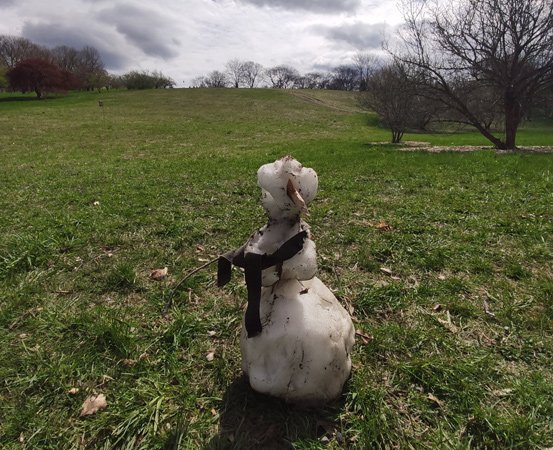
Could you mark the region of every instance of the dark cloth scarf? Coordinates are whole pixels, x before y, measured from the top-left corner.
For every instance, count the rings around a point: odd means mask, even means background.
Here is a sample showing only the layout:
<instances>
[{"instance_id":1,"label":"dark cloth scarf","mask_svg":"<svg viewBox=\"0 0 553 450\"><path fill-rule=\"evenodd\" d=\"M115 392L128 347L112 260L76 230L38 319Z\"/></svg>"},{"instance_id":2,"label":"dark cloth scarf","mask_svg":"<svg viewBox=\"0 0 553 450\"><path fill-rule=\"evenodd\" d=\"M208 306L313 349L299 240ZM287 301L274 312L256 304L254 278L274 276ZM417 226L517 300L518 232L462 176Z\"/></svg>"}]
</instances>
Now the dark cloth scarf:
<instances>
[{"instance_id":1,"label":"dark cloth scarf","mask_svg":"<svg viewBox=\"0 0 553 450\"><path fill-rule=\"evenodd\" d=\"M293 257L303 248L304 242L307 237L307 231L301 231L285 242L272 254L261 254L245 252L248 242L241 247L233 251L227 253L219 257L218 261L217 284L220 288L225 285L231 280L231 274L232 264L245 269L245 278L248 294L248 303L245 315L245 325L248 338L254 337L261 333L262 327L260 316L260 304L262 281L262 271L270 267L277 265L281 266L283 262Z\"/></svg>"}]
</instances>

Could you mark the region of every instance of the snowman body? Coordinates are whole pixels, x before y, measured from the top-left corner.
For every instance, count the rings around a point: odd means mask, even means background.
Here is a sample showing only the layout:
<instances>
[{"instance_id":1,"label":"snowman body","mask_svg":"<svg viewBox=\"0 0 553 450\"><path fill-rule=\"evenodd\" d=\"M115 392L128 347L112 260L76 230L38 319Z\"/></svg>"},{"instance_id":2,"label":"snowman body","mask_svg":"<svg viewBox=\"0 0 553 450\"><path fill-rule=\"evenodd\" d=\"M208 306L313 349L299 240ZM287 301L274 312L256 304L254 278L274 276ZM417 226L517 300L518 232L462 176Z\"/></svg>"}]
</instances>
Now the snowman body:
<instances>
[{"instance_id":1,"label":"snowman body","mask_svg":"<svg viewBox=\"0 0 553 450\"><path fill-rule=\"evenodd\" d=\"M248 338L244 326L241 337L242 369L248 375L251 387L256 391L285 399L290 402L311 405L321 404L335 399L341 394L344 383L350 374L351 366L350 354L354 338L354 329L349 315L329 289L316 277L303 281L292 279L279 280L273 287L263 287L262 292L260 313L263 327L261 334L253 338Z\"/></svg>"},{"instance_id":2,"label":"snowman body","mask_svg":"<svg viewBox=\"0 0 553 450\"><path fill-rule=\"evenodd\" d=\"M330 290L316 275L317 268L315 243L311 239L309 226L299 217L316 195L318 181L316 173L311 169L305 168L293 158L288 156L273 163L262 166L258 172L258 183L262 189L262 202L269 218L267 225L255 232L241 249L242 254L236 260L242 260L244 255L254 254L260 258L276 254L287 241L301 235L302 240L296 252L261 271L258 296L260 327L255 327L253 334L248 327L248 311L243 324L241 337L242 369L247 375L253 390L281 398L287 401L304 405L318 405L335 399L340 395L351 370L351 350L353 346L355 333L351 318ZM246 267L246 281L249 273Z\"/></svg>"}]
</instances>

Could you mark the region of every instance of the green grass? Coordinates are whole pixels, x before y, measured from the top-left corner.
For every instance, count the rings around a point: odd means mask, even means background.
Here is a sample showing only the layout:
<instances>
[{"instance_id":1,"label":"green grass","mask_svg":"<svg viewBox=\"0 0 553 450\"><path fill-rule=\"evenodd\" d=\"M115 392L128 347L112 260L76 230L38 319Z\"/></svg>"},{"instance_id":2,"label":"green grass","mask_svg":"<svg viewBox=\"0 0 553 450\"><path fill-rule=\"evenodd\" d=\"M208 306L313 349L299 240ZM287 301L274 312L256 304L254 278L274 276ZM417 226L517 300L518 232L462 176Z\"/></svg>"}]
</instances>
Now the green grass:
<instances>
[{"instance_id":1,"label":"green grass","mask_svg":"<svg viewBox=\"0 0 553 450\"><path fill-rule=\"evenodd\" d=\"M85 93L39 101L14 101L0 95L0 447L8 449L111 448L456 448L545 448L553 446L553 268L553 154L442 153L400 152L395 146L367 144L389 139L387 131L369 125L350 97L316 92L319 101L274 90L185 90ZM214 287L214 267L200 272L184 283L167 318L160 314L173 285L189 270L245 241L249 233L264 222L255 175L258 166L290 153L320 174L320 189L308 219L318 247L320 277L354 308L357 329L373 339L358 339L353 353L353 373L339 402L319 410L302 410L252 392L240 374L239 333L246 292L239 274L222 291ZM406 139L481 145L486 143L475 133L410 135ZM552 144L552 124L531 124L520 133L525 144ZM83 399L94 393L105 393L109 407L87 418L78 418ZM161 282L148 278L151 269L169 267L169 278ZM381 219L392 227L386 231L374 227ZM205 356L214 349L216 357L210 363Z\"/></svg>"}]
</instances>

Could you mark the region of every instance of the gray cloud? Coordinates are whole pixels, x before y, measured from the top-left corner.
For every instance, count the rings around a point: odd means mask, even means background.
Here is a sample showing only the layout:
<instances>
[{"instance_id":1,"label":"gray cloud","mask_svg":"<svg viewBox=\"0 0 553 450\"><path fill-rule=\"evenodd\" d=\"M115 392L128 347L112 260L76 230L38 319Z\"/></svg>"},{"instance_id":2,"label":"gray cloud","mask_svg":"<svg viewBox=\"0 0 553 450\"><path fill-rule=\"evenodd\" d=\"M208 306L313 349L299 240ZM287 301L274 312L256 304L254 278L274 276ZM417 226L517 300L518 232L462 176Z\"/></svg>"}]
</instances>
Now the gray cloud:
<instances>
[{"instance_id":1,"label":"gray cloud","mask_svg":"<svg viewBox=\"0 0 553 450\"><path fill-rule=\"evenodd\" d=\"M103 40L98 37L98 32L88 32L85 27L78 24L70 25L59 23L33 23L27 22L23 24L22 35L23 36L40 45L44 45L48 47L53 47L61 45L67 45L79 49L85 46L93 46L98 50L107 69L112 70L117 70L124 69L129 62L129 60L123 51L117 49L113 46L109 44L109 39Z\"/></svg>"},{"instance_id":2,"label":"gray cloud","mask_svg":"<svg viewBox=\"0 0 553 450\"><path fill-rule=\"evenodd\" d=\"M172 27L169 19L163 17L154 11L129 5L117 5L112 8L103 10L98 13L97 17L104 22L114 26L118 32L125 36L128 42L142 50L146 54L155 57L160 57L164 59L169 59L177 56L179 52L176 47L179 42L175 37L168 36L168 31Z\"/></svg>"},{"instance_id":3,"label":"gray cloud","mask_svg":"<svg viewBox=\"0 0 553 450\"><path fill-rule=\"evenodd\" d=\"M350 45L354 48L360 50L371 50L380 49L386 33L389 29L389 25L383 23L371 24L360 22L356 22L337 26L327 26L319 25L312 27L312 30L330 40L341 44L345 43Z\"/></svg>"},{"instance_id":4,"label":"gray cloud","mask_svg":"<svg viewBox=\"0 0 553 450\"><path fill-rule=\"evenodd\" d=\"M361 0L236 0L242 3L251 4L257 6L263 6L282 9L295 10L300 10L321 13L354 12L361 4Z\"/></svg>"},{"instance_id":5,"label":"gray cloud","mask_svg":"<svg viewBox=\"0 0 553 450\"><path fill-rule=\"evenodd\" d=\"M0 7L7 7L11 6L15 4L15 0L0 0Z\"/></svg>"}]
</instances>

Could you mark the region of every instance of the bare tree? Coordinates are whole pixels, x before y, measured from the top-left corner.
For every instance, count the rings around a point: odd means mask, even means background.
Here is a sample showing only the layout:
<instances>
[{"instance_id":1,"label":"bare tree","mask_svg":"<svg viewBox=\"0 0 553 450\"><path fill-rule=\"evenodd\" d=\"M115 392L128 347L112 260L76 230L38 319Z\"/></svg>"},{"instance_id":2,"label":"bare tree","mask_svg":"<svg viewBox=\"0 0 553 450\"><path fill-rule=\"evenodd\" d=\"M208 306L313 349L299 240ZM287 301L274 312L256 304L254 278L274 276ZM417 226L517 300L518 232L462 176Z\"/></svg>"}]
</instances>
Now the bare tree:
<instances>
[{"instance_id":1,"label":"bare tree","mask_svg":"<svg viewBox=\"0 0 553 450\"><path fill-rule=\"evenodd\" d=\"M72 47L63 45L53 48L51 51L51 56L54 63L59 67L64 70L72 72L76 72L80 64L80 60L79 51Z\"/></svg>"},{"instance_id":2,"label":"bare tree","mask_svg":"<svg viewBox=\"0 0 553 450\"><path fill-rule=\"evenodd\" d=\"M259 81L262 77L263 71L263 67L261 64L251 61L245 61L242 66L242 70L243 82L250 88L254 88Z\"/></svg>"},{"instance_id":3,"label":"bare tree","mask_svg":"<svg viewBox=\"0 0 553 450\"><path fill-rule=\"evenodd\" d=\"M211 72L210 72L204 80L206 87L212 88L216 88L227 87L228 81L226 74L222 72L216 70Z\"/></svg>"},{"instance_id":4,"label":"bare tree","mask_svg":"<svg viewBox=\"0 0 553 450\"><path fill-rule=\"evenodd\" d=\"M279 65L281 66L276 66L267 70L266 75L270 82L272 88L286 89L292 87L296 78L299 76L299 72L295 69L289 66L285 65Z\"/></svg>"},{"instance_id":5,"label":"bare tree","mask_svg":"<svg viewBox=\"0 0 553 450\"><path fill-rule=\"evenodd\" d=\"M300 75L298 75L294 80L292 87L296 89L305 89L308 87L308 83L309 81L306 76Z\"/></svg>"},{"instance_id":6,"label":"bare tree","mask_svg":"<svg viewBox=\"0 0 553 450\"><path fill-rule=\"evenodd\" d=\"M226 63L225 67L225 71L227 75L228 79L234 88L238 88L242 82L244 77L244 68L243 70L244 63L237 59L232 59Z\"/></svg>"},{"instance_id":7,"label":"bare tree","mask_svg":"<svg viewBox=\"0 0 553 450\"><path fill-rule=\"evenodd\" d=\"M199 76L192 79L190 87L195 88L203 88L207 87L206 79L207 78L203 76Z\"/></svg>"},{"instance_id":8,"label":"bare tree","mask_svg":"<svg viewBox=\"0 0 553 450\"><path fill-rule=\"evenodd\" d=\"M332 74L332 79L330 89L352 91L358 88L359 82L358 72L356 68L352 66L346 65L341 65L334 68Z\"/></svg>"},{"instance_id":9,"label":"bare tree","mask_svg":"<svg viewBox=\"0 0 553 450\"><path fill-rule=\"evenodd\" d=\"M408 73L406 65L398 63L392 63L373 73L367 80L366 90L360 93L360 103L364 108L376 112L383 126L390 128L392 135L392 143L399 143L408 128L414 126L418 113L414 108L416 93L415 86L412 81L412 75Z\"/></svg>"},{"instance_id":10,"label":"bare tree","mask_svg":"<svg viewBox=\"0 0 553 450\"><path fill-rule=\"evenodd\" d=\"M515 149L517 130L538 93L553 83L553 2L549 0L460 0L456 2L432 2L425 0L404 0L403 10L406 26L402 35L404 47L402 51L395 52L396 57L419 70L424 86L433 96L463 117L465 122L473 126L499 149ZM496 94L501 105L504 124L504 136L498 137L487 128L484 121L470 103L471 95L467 95L467 89L483 86Z\"/></svg>"},{"instance_id":11,"label":"bare tree","mask_svg":"<svg viewBox=\"0 0 553 450\"><path fill-rule=\"evenodd\" d=\"M353 66L357 69L358 73L359 83L359 90L365 90L366 88L367 81L372 74L379 68L382 67L383 63L382 59L373 54L366 52L357 52L353 58Z\"/></svg>"},{"instance_id":12,"label":"bare tree","mask_svg":"<svg viewBox=\"0 0 553 450\"><path fill-rule=\"evenodd\" d=\"M20 62L26 59L33 58L38 58L47 59L46 56L47 50L37 45L25 38L8 35L0 35L0 66L9 68L13 68Z\"/></svg>"},{"instance_id":13,"label":"bare tree","mask_svg":"<svg viewBox=\"0 0 553 450\"><path fill-rule=\"evenodd\" d=\"M326 75L320 72L310 72L306 74L305 73L304 79L305 77L305 87L309 89L318 89L322 88L322 85L325 79L326 79Z\"/></svg>"}]
</instances>

